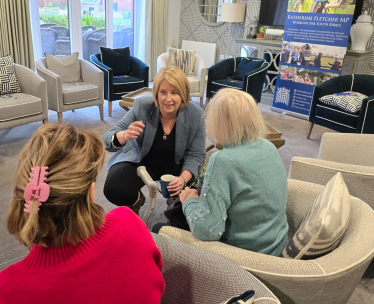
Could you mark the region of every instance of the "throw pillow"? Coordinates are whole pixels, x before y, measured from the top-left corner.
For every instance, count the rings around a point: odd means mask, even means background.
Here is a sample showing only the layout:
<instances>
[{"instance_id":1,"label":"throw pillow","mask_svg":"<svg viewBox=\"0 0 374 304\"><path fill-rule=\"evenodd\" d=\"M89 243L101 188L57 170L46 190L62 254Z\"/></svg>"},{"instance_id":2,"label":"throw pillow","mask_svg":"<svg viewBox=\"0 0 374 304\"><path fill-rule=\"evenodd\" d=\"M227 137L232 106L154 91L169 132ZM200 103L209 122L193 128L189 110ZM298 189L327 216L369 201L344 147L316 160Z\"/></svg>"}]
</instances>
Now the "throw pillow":
<instances>
[{"instance_id":1,"label":"throw pillow","mask_svg":"<svg viewBox=\"0 0 374 304\"><path fill-rule=\"evenodd\" d=\"M174 48L168 46L167 49L167 65L168 67L172 66L176 66L180 68L187 75L193 75L194 73L195 55L196 51L192 50L186 50Z\"/></svg>"},{"instance_id":2,"label":"throw pillow","mask_svg":"<svg viewBox=\"0 0 374 304\"><path fill-rule=\"evenodd\" d=\"M286 258L303 259L313 259L324 255L334 250L339 244L349 223L350 213L350 196L347 188L343 180L342 174L339 171L327 184L324 189L316 199L307 213L301 222L295 234L283 251L282 256Z\"/></svg>"},{"instance_id":3,"label":"throw pillow","mask_svg":"<svg viewBox=\"0 0 374 304\"><path fill-rule=\"evenodd\" d=\"M233 76L229 77L232 79L243 81L244 75L260 67L263 63L263 61L259 59L245 58L244 56L239 63L235 71Z\"/></svg>"},{"instance_id":4,"label":"throw pillow","mask_svg":"<svg viewBox=\"0 0 374 304\"><path fill-rule=\"evenodd\" d=\"M357 92L341 92L343 93L338 93L324 96L319 99L321 102L330 105L336 106L348 112L352 113L356 113L360 110L362 105L363 99L369 97L365 95Z\"/></svg>"},{"instance_id":5,"label":"throw pillow","mask_svg":"<svg viewBox=\"0 0 374 304\"><path fill-rule=\"evenodd\" d=\"M8 56L0 57L0 93L1 95L11 93L21 93L21 91L15 71L13 59L12 55L6 55Z\"/></svg>"},{"instance_id":6,"label":"throw pillow","mask_svg":"<svg viewBox=\"0 0 374 304\"><path fill-rule=\"evenodd\" d=\"M223 303L221 304L253 304L254 302L255 291L253 290L249 290L237 296L235 296L231 298Z\"/></svg>"},{"instance_id":7,"label":"throw pillow","mask_svg":"<svg viewBox=\"0 0 374 304\"><path fill-rule=\"evenodd\" d=\"M63 83L72 82L81 82L80 73L79 53L77 52L67 56L54 56L46 52L45 55L46 65L49 70L60 76Z\"/></svg>"},{"instance_id":8,"label":"throw pillow","mask_svg":"<svg viewBox=\"0 0 374 304\"><path fill-rule=\"evenodd\" d=\"M129 47L121 48L117 48L113 49L100 46L101 58L102 63L107 66L111 68L113 71L113 75L117 76L121 75L129 75L131 74L130 65L130 51Z\"/></svg>"}]
</instances>

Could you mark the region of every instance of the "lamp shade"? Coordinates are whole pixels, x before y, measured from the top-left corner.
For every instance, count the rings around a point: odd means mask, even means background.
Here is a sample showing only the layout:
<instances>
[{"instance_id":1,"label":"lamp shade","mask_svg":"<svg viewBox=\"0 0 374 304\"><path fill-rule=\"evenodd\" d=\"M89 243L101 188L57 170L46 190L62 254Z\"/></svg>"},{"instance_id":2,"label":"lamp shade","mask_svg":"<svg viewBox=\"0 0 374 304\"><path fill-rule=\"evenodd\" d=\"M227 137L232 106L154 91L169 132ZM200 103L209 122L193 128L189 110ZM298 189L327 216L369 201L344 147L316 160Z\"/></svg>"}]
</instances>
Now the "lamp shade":
<instances>
[{"instance_id":1,"label":"lamp shade","mask_svg":"<svg viewBox=\"0 0 374 304\"><path fill-rule=\"evenodd\" d=\"M221 17L220 21L225 22L244 22L245 16L245 11L246 3L222 3L221 13Z\"/></svg>"}]
</instances>

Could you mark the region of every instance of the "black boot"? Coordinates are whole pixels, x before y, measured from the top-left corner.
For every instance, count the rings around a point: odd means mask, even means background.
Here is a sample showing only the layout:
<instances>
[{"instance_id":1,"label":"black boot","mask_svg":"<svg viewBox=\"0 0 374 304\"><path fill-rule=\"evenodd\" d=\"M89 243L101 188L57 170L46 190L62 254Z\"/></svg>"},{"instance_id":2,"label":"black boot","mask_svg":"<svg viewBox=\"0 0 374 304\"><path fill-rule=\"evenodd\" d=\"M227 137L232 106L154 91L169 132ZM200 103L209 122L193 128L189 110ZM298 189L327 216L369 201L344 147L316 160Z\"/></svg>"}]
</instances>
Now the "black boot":
<instances>
[{"instance_id":1,"label":"black boot","mask_svg":"<svg viewBox=\"0 0 374 304\"><path fill-rule=\"evenodd\" d=\"M138 193L138 198L136 202L132 205L130 207L131 210L138 215L139 215L140 208L144 205L145 201L145 198L142 192L140 190Z\"/></svg>"}]
</instances>

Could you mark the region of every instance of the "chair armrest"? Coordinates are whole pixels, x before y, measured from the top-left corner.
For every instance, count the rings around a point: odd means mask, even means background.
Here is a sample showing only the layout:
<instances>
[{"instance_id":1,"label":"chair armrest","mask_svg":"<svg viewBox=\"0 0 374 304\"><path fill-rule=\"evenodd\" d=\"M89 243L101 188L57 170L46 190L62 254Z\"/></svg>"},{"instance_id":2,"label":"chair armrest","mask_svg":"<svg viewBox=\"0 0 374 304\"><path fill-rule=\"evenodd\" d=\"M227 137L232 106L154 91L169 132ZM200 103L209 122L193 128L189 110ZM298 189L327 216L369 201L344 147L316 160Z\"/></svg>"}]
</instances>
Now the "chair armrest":
<instances>
[{"instance_id":1,"label":"chair armrest","mask_svg":"<svg viewBox=\"0 0 374 304\"><path fill-rule=\"evenodd\" d=\"M96 67L102 71L104 76L104 99L108 100L112 100L111 99L113 88L113 70L109 67L102 63L96 56L101 53L98 53L97 53L90 56L90 62Z\"/></svg>"},{"instance_id":2,"label":"chair armrest","mask_svg":"<svg viewBox=\"0 0 374 304\"><path fill-rule=\"evenodd\" d=\"M365 133L374 134L374 121L373 123L374 117L374 95L364 98L361 108L359 116L359 119L357 127L357 132L361 133Z\"/></svg>"},{"instance_id":3,"label":"chair armrest","mask_svg":"<svg viewBox=\"0 0 374 304\"><path fill-rule=\"evenodd\" d=\"M211 97L211 85L214 80L225 79L226 79L234 74L234 70L236 65L236 61L235 58L230 58L221 61L211 66L208 70L207 84L206 93L206 97L209 98Z\"/></svg>"},{"instance_id":4,"label":"chair armrest","mask_svg":"<svg viewBox=\"0 0 374 304\"><path fill-rule=\"evenodd\" d=\"M203 97L204 92L206 83L206 67L205 62L201 56L195 55L195 61L194 70L195 74L198 78L200 82L199 89L200 96Z\"/></svg>"},{"instance_id":5,"label":"chair armrest","mask_svg":"<svg viewBox=\"0 0 374 304\"><path fill-rule=\"evenodd\" d=\"M159 56L158 55L157 62L157 74L161 69L162 68L167 66L167 53L164 53Z\"/></svg>"},{"instance_id":6,"label":"chair armrest","mask_svg":"<svg viewBox=\"0 0 374 304\"><path fill-rule=\"evenodd\" d=\"M267 68L268 69L270 64L268 62L264 62L264 64L260 67L251 71L243 76L243 85L242 90L250 94L255 98L256 102L260 102L263 87L267 72Z\"/></svg>"},{"instance_id":7,"label":"chair armrest","mask_svg":"<svg viewBox=\"0 0 374 304\"><path fill-rule=\"evenodd\" d=\"M101 70L91 63L85 60L79 59L80 63L82 81L86 83L92 84L98 86L99 88L100 98L103 103L104 97L104 80L103 73Z\"/></svg>"},{"instance_id":8,"label":"chair armrest","mask_svg":"<svg viewBox=\"0 0 374 304\"><path fill-rule=\"evenodd\" d=\"M351 195L359 198L374 208L374 167L354 165L335 162L317 159L301 157L293 157L290 164L289 178L324 185L338 172L341 172L345 183Z\"/></svg>"},{"instance_id":9,"label":"chair armrest","mask_svg":"<svg viewBox=\"0 0 374 304\"><path fill-rule=\"evenodd\" d=\"M39 59L35 62L37 74L41 76L47 83L48 108L58 112L62 112L61 108L63 104L62 89L62 80L60 76L53 72L47 69L42 60L43 59Z\"/></svg>"},{"instance_id":10,"label":"chair armrest","mask_svg":"<svg viewBox=\"0 0 374 304\"><path fill-rule=\"evenodd\" d=\"M133 56L130 56L130 68L132 75L136 77L144 80L144 86L147 87L148 87L149 83L149 67L143 62L139 59Z\"/></svg>"}]
</instances>

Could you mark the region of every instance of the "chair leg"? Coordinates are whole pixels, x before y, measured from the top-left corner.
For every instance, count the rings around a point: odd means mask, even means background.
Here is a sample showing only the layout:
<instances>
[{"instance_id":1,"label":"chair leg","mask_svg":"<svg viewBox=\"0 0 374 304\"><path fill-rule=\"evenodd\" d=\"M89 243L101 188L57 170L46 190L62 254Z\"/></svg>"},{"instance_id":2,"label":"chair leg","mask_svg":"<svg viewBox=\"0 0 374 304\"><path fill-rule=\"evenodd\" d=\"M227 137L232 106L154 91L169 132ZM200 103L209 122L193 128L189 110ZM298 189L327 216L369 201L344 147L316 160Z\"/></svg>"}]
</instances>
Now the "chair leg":
<instances>
[{"instance_id":1,"label":"chair leg","mask_svg":"<svg viewBox=\"0 0 374 304\"><path fill-rule=\"evenodd\" d=\"M48 119L43 119L43 124L47 124L48 123Z\"/></svg>"},{"instance_id":2,"label":"chair leg","mask_svg":"<svg viewBox=\"0 0 374 304\"><path fill-rule=\"evenodd\" d=\"M62 112L58 112L58 123L62 123L63 122L62 117Z\"/></svg>"},{"instance_id":3,"label":"chair leg","mask_svg":"<svg viewBox=\"0 0 374 304\"><path fill-rule=\"evenodd\" d=\"M306 138L309 139L312 131L312 129L314 125L314 123L310 122L309 123L309 130L308 130Z\"/></svg>"},{"instance_id":4,"label":"chair leg","mask_svg":"<svg viewBox=\"0 0 374 304\"><path fill-rule=\"evenodd\" d=\"M100 117L100 118L103 122L104 119L103 106L104 105L101 105L103 104L99 105Z\"/></svg>"},{"instance_id":5,"label":"chair leg","mask_svg":"<svg viewBox=\"0 0 374 304\"><path fill-rule=\"evenodd\" d=\"M200 97L200 107L203 108L203 97Z\"/></svg>"},{"instance_id":6,"label":"chair leg","mask_svg":"<svg viewBox=\"0 0 374 304\"><path fill-rule=\"evenodd\" d=\"M112 115L112 101L109 101L108 99L108 109L109 117L113 116Z\"/></svg>"}]
</instances>

